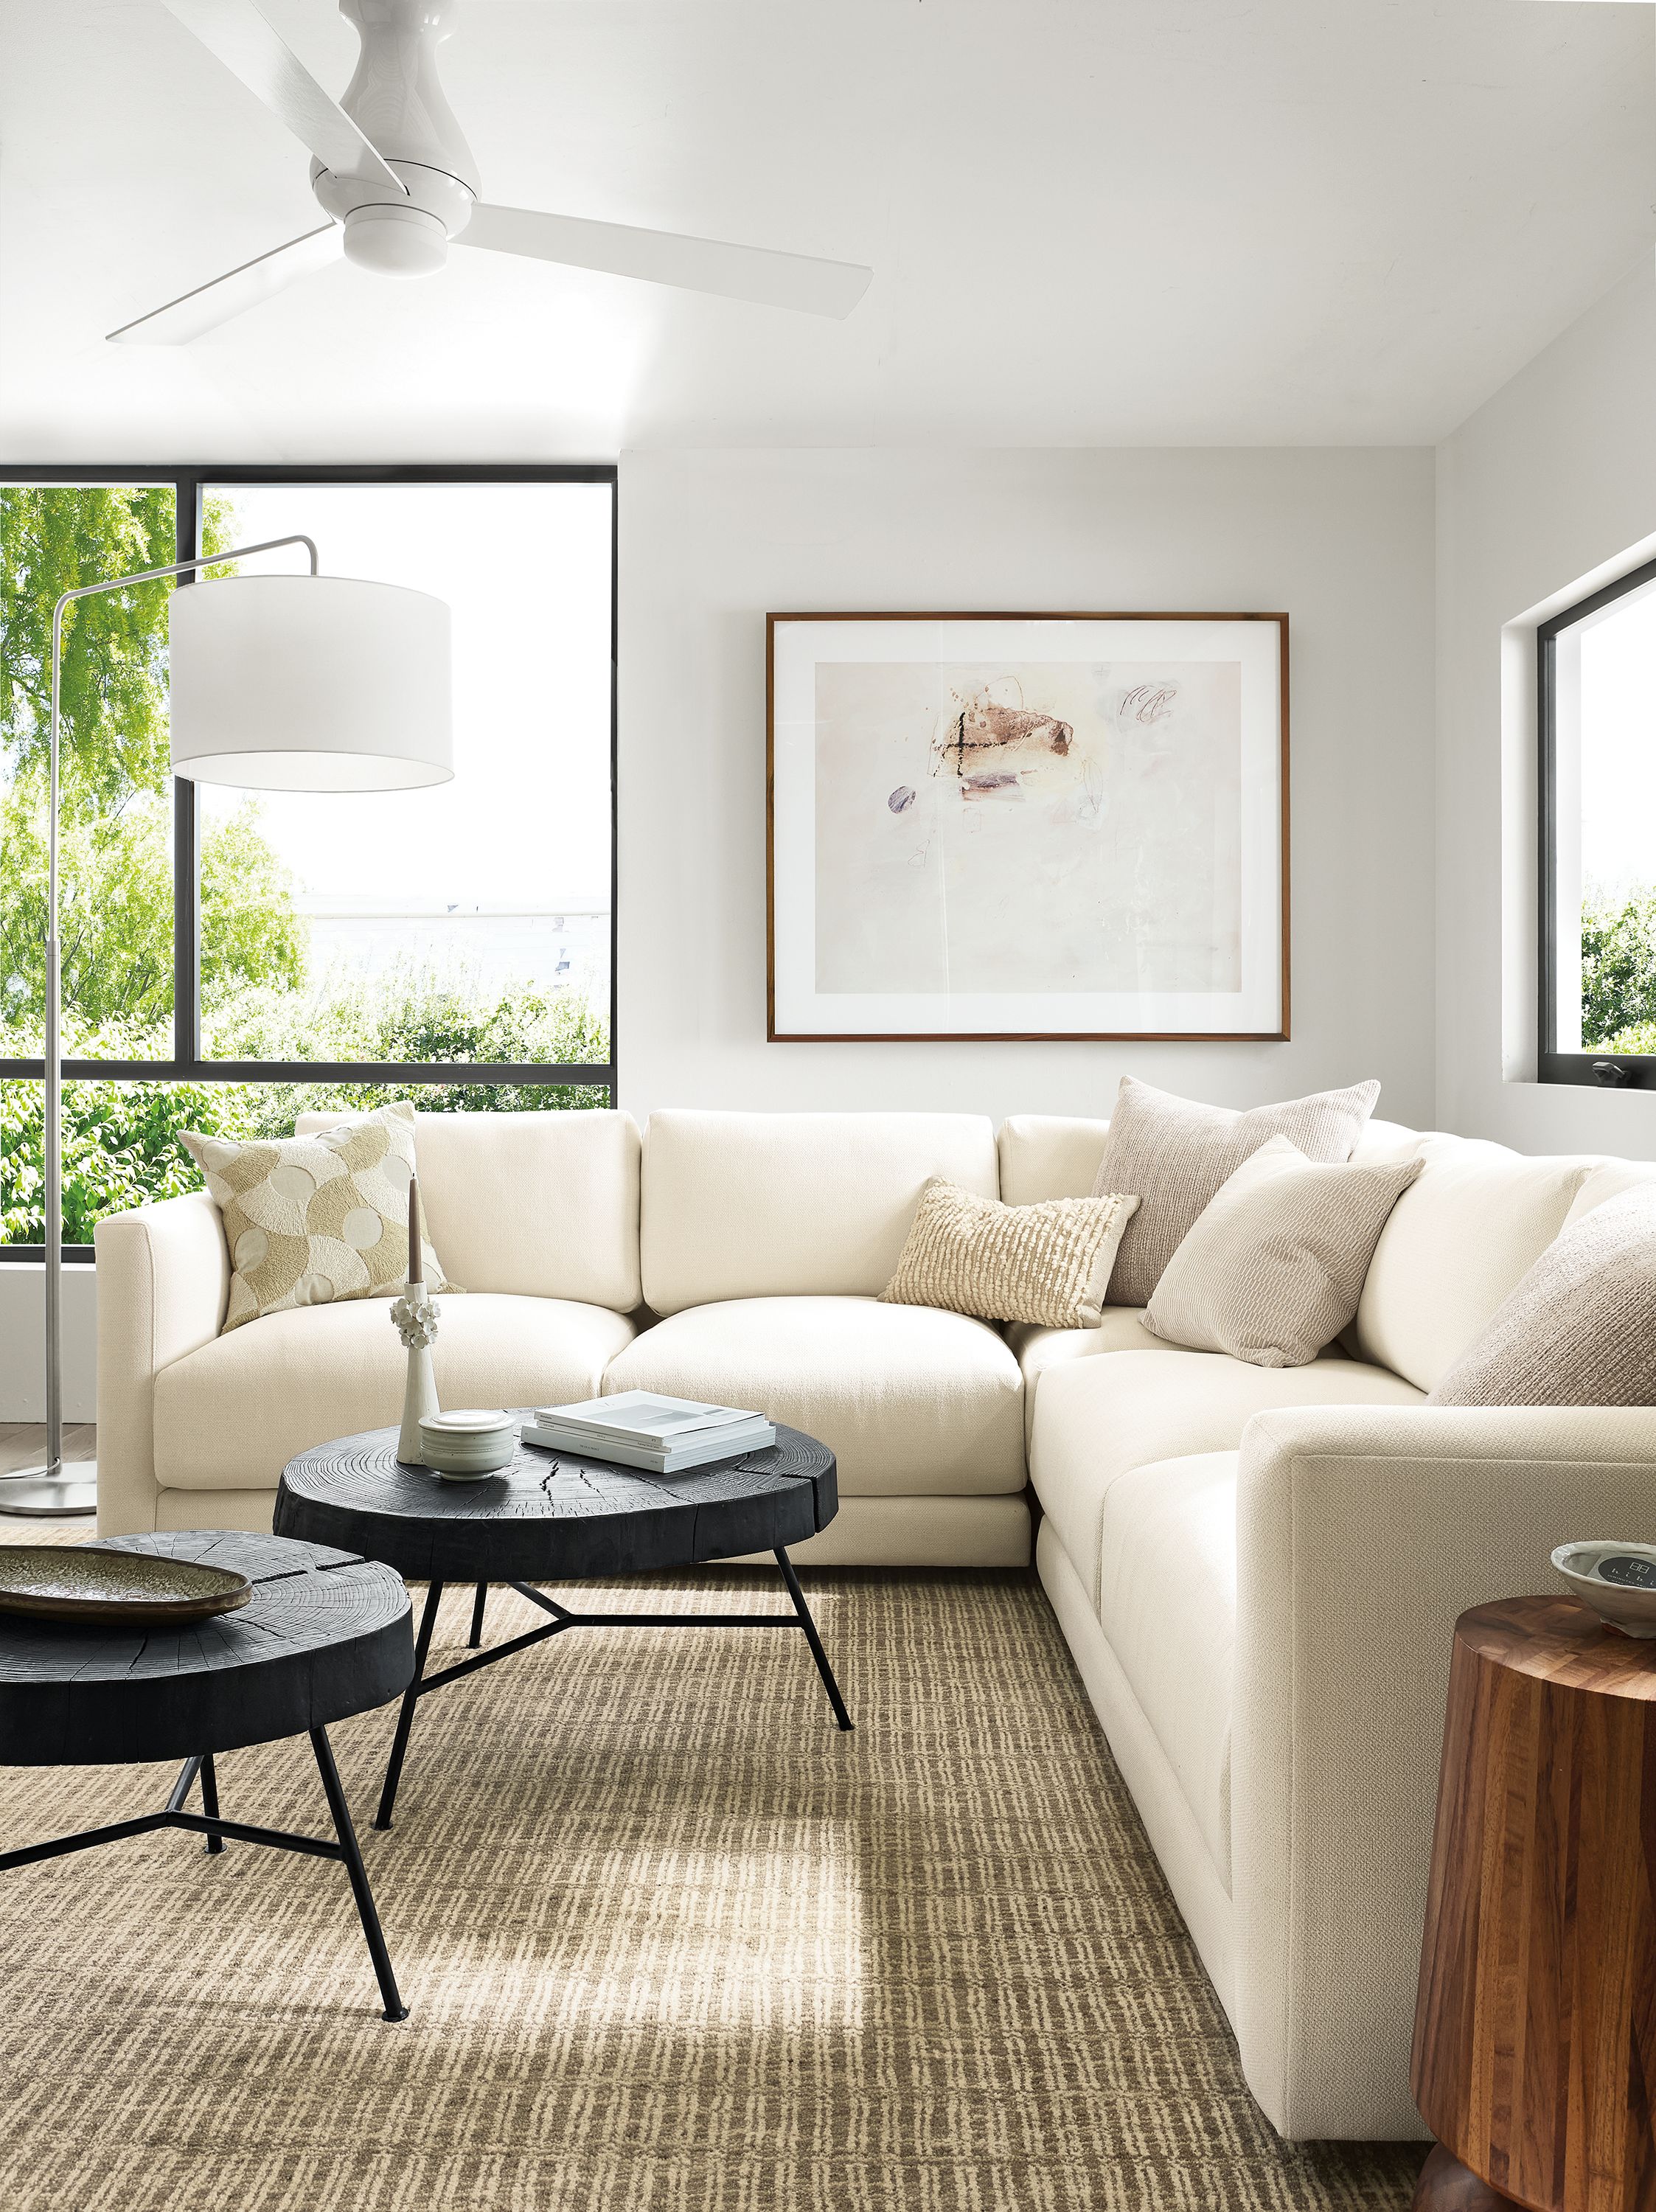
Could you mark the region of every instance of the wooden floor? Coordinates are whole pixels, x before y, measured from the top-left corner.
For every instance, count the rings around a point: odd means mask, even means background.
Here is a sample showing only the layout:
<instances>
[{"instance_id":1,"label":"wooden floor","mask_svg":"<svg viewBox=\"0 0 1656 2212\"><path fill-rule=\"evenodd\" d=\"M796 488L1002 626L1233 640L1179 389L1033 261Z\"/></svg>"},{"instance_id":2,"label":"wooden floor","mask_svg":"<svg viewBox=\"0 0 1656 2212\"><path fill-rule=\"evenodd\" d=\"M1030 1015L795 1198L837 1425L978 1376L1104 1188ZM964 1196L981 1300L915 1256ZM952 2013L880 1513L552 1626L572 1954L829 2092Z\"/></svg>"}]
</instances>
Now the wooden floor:
<instances>
[{"instance_id":1,"label":"wooden floor","mask_svg":"<svg viewBox=\"0 0 1656 2212\"><path fill-rule=\"evenodd\" d=\"M0 1476L23 1472L43 1464L45 1452L45 1428L44 1424L0 1424ZM95 1425L90 1423L65 1425L64 1434L64 1458L65 1463L95 1461Z\"/></svg>"}]
</instances>

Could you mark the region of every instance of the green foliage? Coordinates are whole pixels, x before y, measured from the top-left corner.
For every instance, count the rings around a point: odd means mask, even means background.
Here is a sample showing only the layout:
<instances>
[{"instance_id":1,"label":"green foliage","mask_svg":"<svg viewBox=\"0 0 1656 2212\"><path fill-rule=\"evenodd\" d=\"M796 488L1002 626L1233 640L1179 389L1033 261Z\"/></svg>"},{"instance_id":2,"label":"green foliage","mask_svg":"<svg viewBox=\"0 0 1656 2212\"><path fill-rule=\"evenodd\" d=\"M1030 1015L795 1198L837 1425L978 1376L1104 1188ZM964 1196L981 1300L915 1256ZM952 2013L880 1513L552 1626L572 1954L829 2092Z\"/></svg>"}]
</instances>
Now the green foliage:
<instances>
[{"instance_id":1,"label":"green foliage","mask_svg":"<svg viewBox=\"0 0 1656 2212\"><path fill-rule=\"evenodd\" d=\"M1651 1044L1629 1043L1622 1040L1656 1026L1656 888L1617 903L1585 902L1581 921L1582 1049L1632 1053L1653 1049Z\"/></svg>"},{"instance_id":2,"label":"green foliage","mask_svg":"<svg viewBox=\"0 0 1656 2212\"><path fill-rule=\"evenodd\" d=\"M54 605L63 592L115 575L170 563L175 559L174 495L171 487L20 486L0 489L0 742L11 756L15 775L44 769L49 748L50 675ZM164 580L77 602L65 611L61 692L64 752L81 764L82 789L99 812L118 808L134 791L161 791L168 771L165 673L166 618L171 585Z\"/></svg>"},{"instance_id":3,"label":"green foliage","mask_svg":"<svg viewBox=\"0 0 1656 2212\"><path fill-rule=\"evenodd\" d=\"M59 922L66 1036L70 1042L110 1024L165 1024L173 1004L172 830L169 806L146 794L111 817L75 811L61 828L63 881ZM250 799L233 815L210 826L202 840L200 887L201 991L208 1009L239 988L263 981L299 989L306 975L308 927L293 905L290 874L258 831L258 803ZM0 957L5 965L6 1022L27 1032L29 1050L39 1051L44 1021L47 879L45 814L30 779L0 801Z\"/></svg>"},{"instance_id":4,"label":"green foliage","mask_svg":"<svg viewBox=\"0 0 1656 2212\"><path fill-rule=\"evenodd\" d=\"M200 1177L178 1137L185 1128L242 1138L288 1136L300 1112L367 1109L406 1097L422 1111L515 1111L600 1109L610 1104L607 1087L589 1085L337 1084L226 1085L100 1081L65 1085L64 1242L88 1243L99 1218L200 1187ZM579 1000L528 992L483 994L409 969L379 989L365 984L308 994L263 986L245 991L216 1024L209 1048L221 1058L303 1059L602 1061L609 1056L605 1024ZM0 1237L9 1243L44 1241L43 1087L39 1082L0 1082ZM171 1050L167 1028L109 1027L86 1040L88 1058L161 1058Z\"/></svg>"},{"instance_id":5,"label":"green foliage","mask_svg":"<svg viewBox=\"0 0 1656 2212\"><path fill-rule=\"evenodd\" d=\"M173 994L171 785L167 708L167 615L172 582L161 580L75 602L66 611L61 698L60 908L65 1048L76 1058L169 1060ZM604 1021L568 994L497 990L410 969L383 980L308 976L308 927L294 906L292 878L261 831L259 804L252 799L204 833L200 857L200 986L207 1048L217 1058L315 1061L592 1062L609 1057ZM44 1031L51 646L54 603L64 590L174 560L174 503L172 488L0 487L0 1047L16 1057L39 1054ZM249 1085L102 1082L67 1084L64 1093L64 1239L83 1243L106 1215L200 1187L179 1135L185 1128L242 1137L288 1135L298 1112L373 1107L411 1092L398 1084ZM0 1239L38 1243L44 1237L43 1086L38 1082L0 1082ZM462 1081L411 1091L422 1110L524 1110L607 1106L607 1088L572 1085L500 1086ZM227 501L209 501L203 534L209 552L233 542L234 515Z\"/></svg>"},{"instance_id":6,"label":"green foliage","mask_svg":"<svg viewBox=\"0 0 1656 2212\"><path fill-rule=\"evenodd\" d=\"M308 964L309 925L294 907L293 878L259 830L261 805L251 796L231 815L208 827L201 838L199 929L200 998L204 1015L209 1015L232 994L260 984L299 992L305 985Z\"/></svg>"},{"instance_id":7,"label":"green foliage","mask_svg":"<svg viewBox=\"0 0 1656 2212\"><path fill-rule=\"evenodd\" d=\"M211 1028L211 1050L219 1058L402 1062L599 1063L608 1059L607 1024L581 998L529 989L489 994L481 984L408 966L367 983L331 976L306 994L254 988L227 1002ZM590 1085L507 1085L461 1082L420 1088L412 1094L422 1110L519 1111L598 1108L609 1105L608 1087ZM411 1093L393 1081L383 1085L288 1085L260 1086L259 1126L266 1134L288 1133L296 1113L342 1105L361 1110Z\"/></svg>"},{"instance_id":8,"label":"green foliage","mask_svg":"<svg viewBox=\"0 0 1656 2212\"><path fill-rule=\"evenodd\" d=\"M112 1023L163 1023L173 1006L173 894L166 678L168 580L76 601L65 612L62 684L60 939L67 1037ZM10 786L0 805L0 1014L37 1051L44 1026L51 641L53 606L63 590L173 560L174 499L171 488L52 487L0 489L0 738ZM294 909L290 875L259 832L258 804L251 801L203 839L200 985L206 1005L256 980L298 985L305 975L305 925ZM226 501L209 501L203 533L209 550L228 544L233 515Z\"/></svg>"},{"instance_id":9,"label":"green foliage","mask_svg":"<svg viewBox=\"0 0 1656 2212\"><path fill-rule=\"evenodd\" d=\"M1602 1046L1589 1048L1623 1055L1656 1055L1656 1021L1649 1021L1625 1028L1605 1040Z\"/></svg>"},{"instance_id":10,"label":"green foliage","mask_svg":"<svg viewBox=\"0 0 1656 2212\"><path fill-rule=\"evenodd\" d=\"M248 1097L240 1085L100 1082L70 1082L64 1089L64 1242L89 1243L96 1221L115 1212L200 1188L200 1177L178 1136L185 1128L240 1136L255 1133ZM42 1085L37 1082L0 1081L0 1233L7 1243L43 1243L45 1233Z\"/></svg>"}]
</instances>

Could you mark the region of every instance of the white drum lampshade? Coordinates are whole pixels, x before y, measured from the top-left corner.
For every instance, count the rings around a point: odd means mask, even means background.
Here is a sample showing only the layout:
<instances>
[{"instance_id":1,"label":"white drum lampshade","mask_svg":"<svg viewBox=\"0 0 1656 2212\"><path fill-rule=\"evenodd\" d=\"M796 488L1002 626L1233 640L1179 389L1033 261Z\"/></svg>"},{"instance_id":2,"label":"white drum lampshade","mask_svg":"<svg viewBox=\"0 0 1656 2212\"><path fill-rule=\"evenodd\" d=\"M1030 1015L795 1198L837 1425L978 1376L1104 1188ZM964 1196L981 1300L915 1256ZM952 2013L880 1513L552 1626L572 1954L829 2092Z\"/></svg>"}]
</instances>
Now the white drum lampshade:
<instances>
[{"instance_id":1,"label":"white drum lampshade","mask_svg":"<svg viewBox=\"0 0 1656 2212\"><path fill-rule=\"evenodd\" d=\"M439 784L452 778L450 611L445 602L422 592L372 581L329 576L280 574L203 580L173 592L170 605L171 735L173 771L183 778L256 789L325 792L397 790Z\"/></svg>"}]
</instances>

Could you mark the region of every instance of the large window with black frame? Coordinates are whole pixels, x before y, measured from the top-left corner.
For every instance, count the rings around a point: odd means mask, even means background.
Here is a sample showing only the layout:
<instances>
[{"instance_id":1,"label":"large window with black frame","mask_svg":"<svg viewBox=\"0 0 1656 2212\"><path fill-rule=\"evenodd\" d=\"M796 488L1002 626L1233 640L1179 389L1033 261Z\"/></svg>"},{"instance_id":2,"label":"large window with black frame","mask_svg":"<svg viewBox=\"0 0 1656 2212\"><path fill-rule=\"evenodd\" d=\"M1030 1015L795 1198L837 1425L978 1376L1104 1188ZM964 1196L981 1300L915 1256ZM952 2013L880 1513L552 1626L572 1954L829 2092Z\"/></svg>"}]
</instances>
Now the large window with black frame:
<instances>
[{"instance_id":1,"label":"large window with black frame","mask_svg":"<svg viewBox=\"0 0 1656 2212\"><path fill-rule=\"evenodd\" d=\"M606 469L0 471L0 1258L38 1257L44 1233L43 1076L49 678L52 606L66 588L221 548L304 532L317 542L322 569L430 591L452 610L455 779L433 789L379 794L250 793L173 780L168 761L167 581L76 602L66 623L62 690L61 941L64 1000L64 1257L90 1260L94 1224L106 1214L199 1186L180 1129L247 1136L290 1133L297 1112L410 1099L423 1110L583 1109L610 1103L613 1074L615 471ZM249 562L250 570L303 562L297 547Z\"/></svg>"},{"instance_id":2,"label":"large window with black frame","mask_svg":"<svg viewBox=\"0 0 1656 2212\"><path fill-rule=\"evenodd\" d=\"M1539 761L1539 1076L1544 1082L1656 1089L1656 562L1562 611L1538 632Z\"/></svg>"}]
</instances>

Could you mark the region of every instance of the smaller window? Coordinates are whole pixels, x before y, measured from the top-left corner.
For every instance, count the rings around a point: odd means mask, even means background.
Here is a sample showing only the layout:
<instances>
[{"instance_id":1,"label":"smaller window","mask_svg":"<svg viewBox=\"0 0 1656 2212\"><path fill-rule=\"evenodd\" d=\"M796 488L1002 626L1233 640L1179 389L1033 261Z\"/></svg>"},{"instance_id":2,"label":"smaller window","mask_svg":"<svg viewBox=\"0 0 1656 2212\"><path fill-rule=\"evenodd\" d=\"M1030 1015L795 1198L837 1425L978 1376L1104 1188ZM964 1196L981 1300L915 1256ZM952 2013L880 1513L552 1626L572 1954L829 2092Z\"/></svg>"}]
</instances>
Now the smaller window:
<instances>
[{"instance_id":1,"label":"smaller window","mask_svg":"<svg viewBox=\"0 0 1656 2212\"><path fill-rule=\"evenodd\" d=\"M1538 633L1540 816L1539 1077L1544 1082L1656 1089L1656 562L1651 562L1553 618Z\"/></svg>"}]
</instances>

